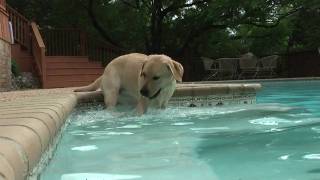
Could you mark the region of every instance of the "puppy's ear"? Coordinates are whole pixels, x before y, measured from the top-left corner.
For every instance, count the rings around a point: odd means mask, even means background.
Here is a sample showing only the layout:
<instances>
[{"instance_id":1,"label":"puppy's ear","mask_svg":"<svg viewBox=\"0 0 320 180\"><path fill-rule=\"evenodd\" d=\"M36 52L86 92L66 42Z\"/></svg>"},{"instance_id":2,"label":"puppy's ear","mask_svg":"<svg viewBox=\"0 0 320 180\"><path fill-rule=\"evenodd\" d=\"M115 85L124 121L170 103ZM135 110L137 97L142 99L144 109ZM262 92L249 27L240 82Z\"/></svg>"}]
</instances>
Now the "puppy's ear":
<instances>
[{"instance_id":1,"label":"puppy's ear","mask_svg":"<svg viewBox=\"0 0 320 180\"><path fill-rule=\"evenodd\" d=\"M167 63L168 67L172 73L174 78L179 82L182 82L182 79L184 71L183 67L180 63L173 60L171 60L171 61Z\"/></svg>"},{"instance_id":2,"label":"puppy's ear","mask_svg":"<svg viewBox=\"0 0 320 180\"><path fill-rule=\"evenodd\" d=\"M142 65L142 66L140 70L140 76L143 76L143 70L145 65L145 61Z\"/></svg>"}]
</instances>

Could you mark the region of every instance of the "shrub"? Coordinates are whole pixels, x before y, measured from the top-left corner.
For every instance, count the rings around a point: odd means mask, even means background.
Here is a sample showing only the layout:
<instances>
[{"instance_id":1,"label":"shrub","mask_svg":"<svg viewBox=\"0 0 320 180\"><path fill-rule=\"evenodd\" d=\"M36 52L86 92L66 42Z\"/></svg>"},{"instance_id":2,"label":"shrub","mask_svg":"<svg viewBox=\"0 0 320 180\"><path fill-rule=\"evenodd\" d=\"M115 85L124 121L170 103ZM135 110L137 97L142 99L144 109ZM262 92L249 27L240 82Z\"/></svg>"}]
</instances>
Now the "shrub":
<instances>
[{"instance_id":1,"label":"shrub","mask_svg":"<svg viewBox=\"0 0 320 180\"><path fill-rule=\"evenodd\" d=\"M21 73L18 65L15 59L12 59L11 62L11 70L12 74L16 77L20 75Z\"/></svg>"}]
</instances>

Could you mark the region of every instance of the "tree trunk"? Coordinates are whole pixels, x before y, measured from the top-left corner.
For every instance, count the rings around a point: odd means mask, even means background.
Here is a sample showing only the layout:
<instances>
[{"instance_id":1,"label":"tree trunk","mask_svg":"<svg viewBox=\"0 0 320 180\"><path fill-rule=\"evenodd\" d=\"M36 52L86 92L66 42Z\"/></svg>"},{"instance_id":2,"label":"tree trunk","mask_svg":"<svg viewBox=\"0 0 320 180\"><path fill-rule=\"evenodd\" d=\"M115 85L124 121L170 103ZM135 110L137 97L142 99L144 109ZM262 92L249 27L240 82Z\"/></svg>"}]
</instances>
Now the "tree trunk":
<instances>
[{"instance_id":1,"label":"tree trunk","mask_svg":"<svg viewBox=\"0 0 320 180\"><path fill-rule=\"evenodd\" d=\"M111 44L117 47L121 47L118 43L111 38L100 23L98 21L94 13L93 6L93 0L89 0L89 5L87 6L89 6L87 10L88 15L91 21L93 26L104 39Z\"/></svg>"},{"instance_id":2,"label":"tree trunk","mask_svg":"<svg viewBox=\"0 0 320 180\"><path fill-rule=\"evenodd\" d=\"M147 49L148 53L160 53L161 51L162 34L162 30L163 20L164 18L161 11L162 5L162 1L160 0L154 0L153 2L151 18L150 35L150 43L148 43L148 45Z\"/></svg>"}]
</instances>

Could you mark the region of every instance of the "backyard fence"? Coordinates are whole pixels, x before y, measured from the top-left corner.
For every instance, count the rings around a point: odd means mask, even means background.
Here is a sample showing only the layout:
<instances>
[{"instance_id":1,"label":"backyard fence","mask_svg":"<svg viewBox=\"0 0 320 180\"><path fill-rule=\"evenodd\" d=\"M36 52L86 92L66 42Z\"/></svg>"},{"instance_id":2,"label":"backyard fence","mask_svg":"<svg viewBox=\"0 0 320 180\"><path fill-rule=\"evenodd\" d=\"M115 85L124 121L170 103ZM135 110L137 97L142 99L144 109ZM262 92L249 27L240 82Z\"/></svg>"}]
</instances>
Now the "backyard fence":
<instances>
[{"instance_id":1,"label":"backyard fence","mask_svg":"<svg viewBox=\"0 0 320 180\"><path fill-rule=\"evenodd\" d=\"M314 51L310 51L298 52L289 54L287 58L288 72L288 76L291 77L316 77L314 76L320 77L320 55L318 51L316 50L312 50Z\"/></svg>"}]
</instances>

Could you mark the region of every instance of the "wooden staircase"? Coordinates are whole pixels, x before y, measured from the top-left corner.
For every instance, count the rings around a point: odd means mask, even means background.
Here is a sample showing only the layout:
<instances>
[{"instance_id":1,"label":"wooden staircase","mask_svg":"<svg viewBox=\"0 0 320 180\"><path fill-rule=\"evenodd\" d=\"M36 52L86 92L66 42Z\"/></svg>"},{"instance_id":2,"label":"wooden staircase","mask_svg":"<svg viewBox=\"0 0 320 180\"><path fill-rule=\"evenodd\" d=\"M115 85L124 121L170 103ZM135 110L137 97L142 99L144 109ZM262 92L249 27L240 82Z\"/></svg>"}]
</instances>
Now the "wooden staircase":
<instances>
[{"instance_id":1,"label":"wooden staircase","mask_svg":"<svg viewBox=\"0 0 320 180\"><path fill-rule=\"evenodd\" d=\"M47 68L46 70L47 74L47 88L68 87L74 87L87 85L92 82L96 79L103 73L104 69L99 62L89 61L88 56L46 56Z\"/></svg>"},{"instance_id":2,"label":"wooden staircase","mask_svg":"<svg viewBox=\"0 0 320 180\"><path fill-rule=\"evenodd\" d=\"M91 83L103 73L104 69L101 62L107 63L114 58L126 52L118 49L98 40L90 38L86 33L76 29L39 29L35 22L30 22L23 16L13 9L8 6L7 9L11 23L12 21L13 29L13 35L15 42L12 46L12 56L20 67L22 71L29 72L33 72L39 76L43 88L53 88L74 87L87 85Z\"/></svg>"}]
</instances>

